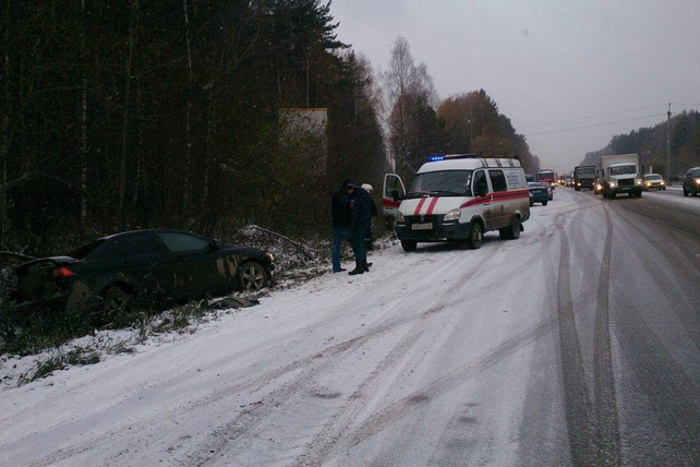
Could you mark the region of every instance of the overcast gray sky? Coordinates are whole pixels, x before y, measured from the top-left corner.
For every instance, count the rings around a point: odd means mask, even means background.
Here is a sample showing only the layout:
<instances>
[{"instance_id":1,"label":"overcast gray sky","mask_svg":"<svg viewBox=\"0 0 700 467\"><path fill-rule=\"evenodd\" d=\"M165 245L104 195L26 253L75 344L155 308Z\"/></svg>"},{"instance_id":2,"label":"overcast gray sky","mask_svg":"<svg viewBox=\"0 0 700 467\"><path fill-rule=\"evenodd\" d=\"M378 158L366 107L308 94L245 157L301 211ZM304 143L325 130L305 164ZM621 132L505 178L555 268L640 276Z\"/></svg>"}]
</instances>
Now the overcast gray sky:
<instances>
[{"instance_id":1,"label":"overcast gray sky","mask_svg":"<svg viewBox=\"0 0 700 467\"><path fill-rule=\"evenodd\" d=\"M672 112L700 108L700 0L510 0L332 0L331 13L340 24L337 31L339 38L367 57L376 71L388 68L391 45L399 34L407 39L416 63L425 62L441 98L482 88L496 101L501 112L510 118L517 132L526 135L532 152L540 157L542 164L562 172L570 170L583 159L586 152L603 148L613 136L665 121L668 102L672 103ZM560 130L593 126L573 131Z\"/></svg>"}]
</instances>

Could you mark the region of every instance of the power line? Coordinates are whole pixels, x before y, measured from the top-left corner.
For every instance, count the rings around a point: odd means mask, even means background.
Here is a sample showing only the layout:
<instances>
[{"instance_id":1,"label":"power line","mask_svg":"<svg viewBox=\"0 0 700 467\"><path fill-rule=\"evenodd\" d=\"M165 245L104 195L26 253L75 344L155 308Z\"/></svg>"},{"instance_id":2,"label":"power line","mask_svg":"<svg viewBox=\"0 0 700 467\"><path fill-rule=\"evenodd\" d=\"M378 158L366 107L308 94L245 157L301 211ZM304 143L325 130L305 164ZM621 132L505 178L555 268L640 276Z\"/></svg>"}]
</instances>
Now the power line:
<instances>
[{"instance_id":1,"label":"power line","mask_svg":"<svg viewBox=\"0 0 700 467\"><path fill-rule=\"evenodd\" d=\"M615 121L592 125L565 129L548 131L536 133L525 134L522 136L534 136L548 134L558 133L571 131L591 128L600 127L614 124L627 122L652 118L657 118L665 116L665 114L657 114L648 116L622 120Z\"/></svg>"},{"instance_id":2,"label":"power line","mask_svg":"<svg viewBox=\"0 0 700 467\"><path fill-rule=\"evenodd\" d=\"M556 124L573 122L616 115L642 110L646 110L659 107L664 107L668 104L660 104L658 105L650 106L627 110L614 112L610 113L593 116L576 118L577 119L564 120L537 124L522 126L519 128L529 128L552 125ZM693 105L691 104L675 104L678 105Z\"/></svg>"}]
</instances>

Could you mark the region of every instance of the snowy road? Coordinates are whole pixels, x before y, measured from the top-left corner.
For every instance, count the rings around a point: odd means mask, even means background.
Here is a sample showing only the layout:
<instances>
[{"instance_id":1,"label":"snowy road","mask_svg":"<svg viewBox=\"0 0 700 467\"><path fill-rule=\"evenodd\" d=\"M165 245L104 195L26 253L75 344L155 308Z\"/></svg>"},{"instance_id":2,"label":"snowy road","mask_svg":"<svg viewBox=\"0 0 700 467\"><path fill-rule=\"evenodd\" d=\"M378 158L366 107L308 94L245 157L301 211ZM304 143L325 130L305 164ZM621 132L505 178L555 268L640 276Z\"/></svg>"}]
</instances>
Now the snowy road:
<instances>
[{"instance_id":1,"label":"snowy road","mask_svg":"<svg viewBox=\"0 0 700 467\"><path fill-rule=\"evenodd\" d=\"M259 306L229 315L173 342L143 346L133 355L121 355L92 366L71 369L23 387L0 391L0 465L188 465L554 465L697 465L700 452L700 200L667 193L645 193L644 198L607 201L590 193L560 187L548 207L535 206L519 241L501 241L496 234L488 234L480 251L465 251L446 244L420 245L416 253L406 254L397 245L372 256L372 273L354 277L328 274L294 290L276 292Z\"/></svg>"}]
</instances>

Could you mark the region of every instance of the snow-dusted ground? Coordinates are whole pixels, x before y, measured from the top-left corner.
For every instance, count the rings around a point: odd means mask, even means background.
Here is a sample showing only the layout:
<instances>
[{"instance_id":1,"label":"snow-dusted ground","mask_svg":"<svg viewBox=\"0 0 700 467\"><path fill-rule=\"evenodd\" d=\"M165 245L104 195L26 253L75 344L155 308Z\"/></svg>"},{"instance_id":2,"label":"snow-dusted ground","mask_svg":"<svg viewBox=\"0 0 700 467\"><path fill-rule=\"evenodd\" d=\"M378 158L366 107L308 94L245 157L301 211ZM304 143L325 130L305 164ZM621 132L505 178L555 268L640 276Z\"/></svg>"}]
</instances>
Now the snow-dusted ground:
<instances>
[{"instance_id":1,"label":"snow-dusted ground","mask_svg":"<svg viewBox=\"0 0 700 467\"><path fill-rule=\"evenodd\" d=\"M275 292L256 307L228 313L190 333L138 346L135 353L112 356L95 365L71 368L24 386L0 389L0 465L122 466L127 465L584 465L613 459L640 466L637 445L648 445L642 459L667 458L663 446L685 455L693 448L669 444L670 435L654 433L654 411L661 402L670 404L669 414L685 421L700 409L690 392L700 385L697 318L674 308L692 306L699 293L683 288L698 278L697 270L683 280L674 265L696 266L700 253L698 237L678 238L674 246L655 245L653 235L643 236L624 211L625 198L609 203L592 194L559 188L548 207L535 206L519 241L501 241L496 233L487 234L481 250L467 251L448 244L420 244L417 253L406 254L397 245L371 255L372 273L361 275L327 274L294 289ZM655 370L662 379L669 364L673 397L666 402L647 389ZM635 349L660 347L659 367L635 361ZM687 208L686 198L668 197L662 201ZM644 250L624 254L627 243L640 245ZM615 427L608 439L599 426ZM684 423L683 437L697 434ZM603 449L589 449L595 441ZM635 413L648 405L648 413Z\"/></svg>"}]
</instances>

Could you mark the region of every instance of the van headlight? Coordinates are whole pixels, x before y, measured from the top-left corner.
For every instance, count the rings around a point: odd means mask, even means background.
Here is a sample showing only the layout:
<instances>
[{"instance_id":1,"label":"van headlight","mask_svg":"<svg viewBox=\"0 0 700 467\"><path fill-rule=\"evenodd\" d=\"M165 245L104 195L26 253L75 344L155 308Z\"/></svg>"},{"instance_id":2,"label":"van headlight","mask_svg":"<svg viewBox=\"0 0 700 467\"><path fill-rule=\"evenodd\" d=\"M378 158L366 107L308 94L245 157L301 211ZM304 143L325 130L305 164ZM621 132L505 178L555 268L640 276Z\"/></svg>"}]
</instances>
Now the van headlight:
<instances>
[{"instance_id":1,"label":"van headlight","mask_svg":"<svg viewBox=\"0 0 700 467\"><path fill-rule=\"evenodd\" d=\"M636 179L636 184L640 186L641 186L643 182L642 179Z\"/></svg>"},{"instance_id":2,"label":"van headlight","mask_svg":"<svg viewBox=\"0 0 700 467\"><path fill-rule=\"evenodd\" d=\"M396 222L399 223L405 223L405 218L403 214L399 211L397 211Z\"/></svg>"},{"instance_id":3,"label":"van headlight","mask_svg":"<svg viewBox=\"0 0 700 467\"><path fill-rule=\"evenodd\" d=\"M458 220L460 216L460 212L459 208L456 208L451 210L444 216L443 221L446 222L451 222L456 221Z\"/></svg>"},{"instance_id":4,"label":"van headlight","mask_svg":"<svg viewBox=\"0 0 700 467\"><path fill-rule=\"evenodd\" d=\"M609 182L609 188L614 189L616 187L616 183L614 182Z\"/></svg>"}]
</instances>

